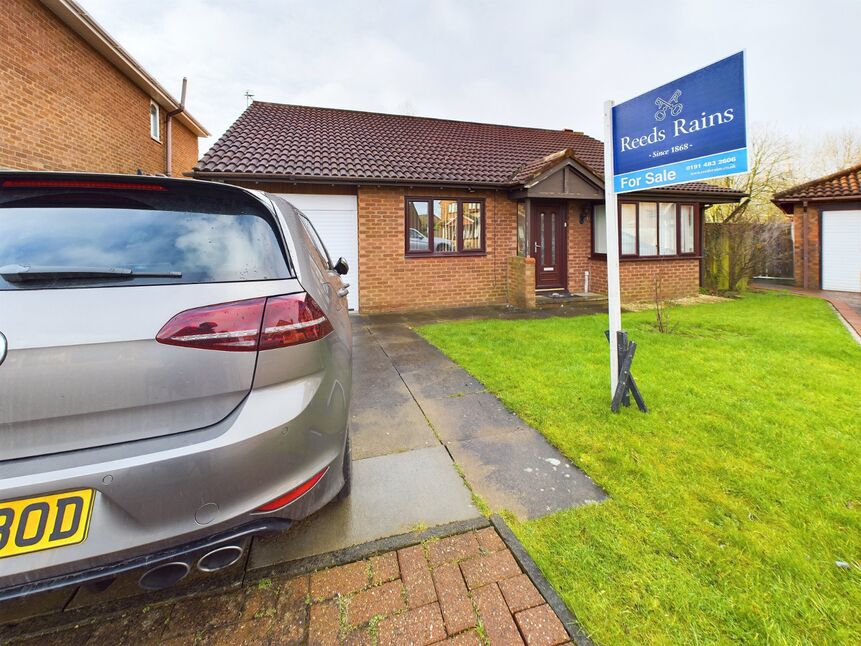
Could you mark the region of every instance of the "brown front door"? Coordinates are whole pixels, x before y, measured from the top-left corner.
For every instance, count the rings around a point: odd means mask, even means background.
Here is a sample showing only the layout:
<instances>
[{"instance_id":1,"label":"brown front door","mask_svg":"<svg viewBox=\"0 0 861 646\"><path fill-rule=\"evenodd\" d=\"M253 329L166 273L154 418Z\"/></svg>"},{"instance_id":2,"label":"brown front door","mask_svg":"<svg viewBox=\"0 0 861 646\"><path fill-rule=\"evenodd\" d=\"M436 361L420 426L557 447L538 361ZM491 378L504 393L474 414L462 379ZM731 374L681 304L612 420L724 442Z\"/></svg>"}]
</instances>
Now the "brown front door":
<instances>
[{"instance_id":1,"label":"brown front door","mask_svg":"<svg viewBox=\"0 0 861 646\"><path fill-rule=\"evenodd\" d=\"M565 289L566 257L565 212L564 204L552 203L532 202L531 207L531 255L535 259L536 289Z\"/></svg>"}]
</instances>

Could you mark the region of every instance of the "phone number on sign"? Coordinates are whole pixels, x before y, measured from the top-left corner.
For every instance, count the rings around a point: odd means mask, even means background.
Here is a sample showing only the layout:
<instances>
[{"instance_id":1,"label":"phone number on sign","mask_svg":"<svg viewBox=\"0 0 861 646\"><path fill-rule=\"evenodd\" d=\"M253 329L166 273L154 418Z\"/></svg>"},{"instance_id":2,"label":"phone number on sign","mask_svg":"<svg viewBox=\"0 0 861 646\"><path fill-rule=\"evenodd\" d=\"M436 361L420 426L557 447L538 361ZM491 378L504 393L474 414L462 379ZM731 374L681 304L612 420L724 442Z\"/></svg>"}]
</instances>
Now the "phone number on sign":
<instances>
[{"instance_id":1,"label":"phone number on sign","mask_svg":"<svg viewBox=\"0 0 861 646\"><path fill-rule=\"evenodd\" d=\"M711 160L706 162L691 164L685 167L685 170L690 171L694 171L707 168L715 167L720 165L735 164L737 163L737 156L731 156L715 160Z\"/></svg>"}]
</instances>

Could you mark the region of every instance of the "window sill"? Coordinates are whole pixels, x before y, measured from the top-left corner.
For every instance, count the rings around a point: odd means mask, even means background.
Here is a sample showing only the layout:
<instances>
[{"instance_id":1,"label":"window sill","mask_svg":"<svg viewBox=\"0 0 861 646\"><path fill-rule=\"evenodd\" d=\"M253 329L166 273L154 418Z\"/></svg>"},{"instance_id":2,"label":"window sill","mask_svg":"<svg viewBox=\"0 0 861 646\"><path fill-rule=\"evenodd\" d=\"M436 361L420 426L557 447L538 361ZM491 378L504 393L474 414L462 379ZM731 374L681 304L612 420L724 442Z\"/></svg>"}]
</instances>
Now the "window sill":
<instances>
[{"instance_id":1,"label":"window sill","mask_svg":"<svg viewBox=\"0 0 861 646\"><path fill-rule=\"evenodd\" d=\"M701 260L704 256L693 254L688 255L664 256L621 256L619 260L623 262L654 261L666 261L689 260ZM604 261L607 259L606 254L593 254L589 258L593 260Z\"/></svg>"},{"instance_id":2,"label":"window sill","mask_svg":"<svg viewBox=\"0 0 861 646\"><path fill-rule=\"evenodd\" d=\"M474 252L465 252L443 253L410 253L403 255L406 260L422 259L460 258L483 257L487 255L486 251L478 251Z\"/></svg>"}]
</instances>

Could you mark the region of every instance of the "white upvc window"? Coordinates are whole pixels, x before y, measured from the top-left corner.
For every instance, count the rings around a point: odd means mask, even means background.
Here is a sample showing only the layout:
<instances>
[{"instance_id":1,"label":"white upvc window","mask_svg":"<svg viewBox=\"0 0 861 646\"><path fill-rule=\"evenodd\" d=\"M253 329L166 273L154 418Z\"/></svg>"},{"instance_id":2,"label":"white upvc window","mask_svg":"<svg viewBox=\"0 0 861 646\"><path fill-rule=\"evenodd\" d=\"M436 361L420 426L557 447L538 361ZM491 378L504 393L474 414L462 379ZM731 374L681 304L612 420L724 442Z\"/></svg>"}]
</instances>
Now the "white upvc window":
<instances>
[{"instance_id":1,"label":"white upvc window","mask_svg":"<svg viewBox=\"0 0 861 646\"><path fill-rule=\"evenodd\" d=\"M151 102L149 111L150 119L150 135L155 141L160 141L160 114L159 107L155 102Z\"/></svg>"}]
</instances>

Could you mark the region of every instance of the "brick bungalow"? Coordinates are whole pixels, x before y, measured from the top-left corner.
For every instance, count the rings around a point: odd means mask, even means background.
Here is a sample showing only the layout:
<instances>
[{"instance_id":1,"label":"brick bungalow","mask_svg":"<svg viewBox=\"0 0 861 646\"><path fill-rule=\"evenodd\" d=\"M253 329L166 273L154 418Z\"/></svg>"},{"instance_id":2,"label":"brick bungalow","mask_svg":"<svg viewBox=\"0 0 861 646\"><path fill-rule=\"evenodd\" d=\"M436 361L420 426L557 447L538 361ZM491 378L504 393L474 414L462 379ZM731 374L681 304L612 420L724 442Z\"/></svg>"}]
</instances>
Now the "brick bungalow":
<instances>
[{"instance_id":1,"label":"brick bungalow","mask_svg":"<svg viewBox=\"0 0 861 646\"><path fill-rule=\"evenodd\" d=\"M259 102L254 101L194 168L193 177L233 183L285 195L311 218L333 256L344 255L351 264L351 307L376 312L508 303L533 307L537 292L606 292L606 250L604 234L603 143L579 132L507 126ZM650 299L659 275L667 298L694 295L700 286L703 210L713 204L739 201L742 194L699 182L621 196L619 212L623 300Z\"/></svg>"},{"instance_id":2,"label":"brick bungalow","mask_svg":"<svg viewBox=\"0 0 861 646\"><path fill-rule=\"evenodd\" d=\"M73 0L3 0L0 22L0 154L0 168L181 175L191 170L198 157L198 138L210 134L171 95Z\"/></svg>"},{"instance_id":3,"label":"brick bungalow","mask_svg":"<svg viewBox=\"0 0 861 646\"><path fill-rule=\"evenodd\" d=\"M793 218L794 278L796 286L813 289L861 292L861 163L824 177L799 185L775 194L773 202Z\"/></svg>"}]
</instances>

